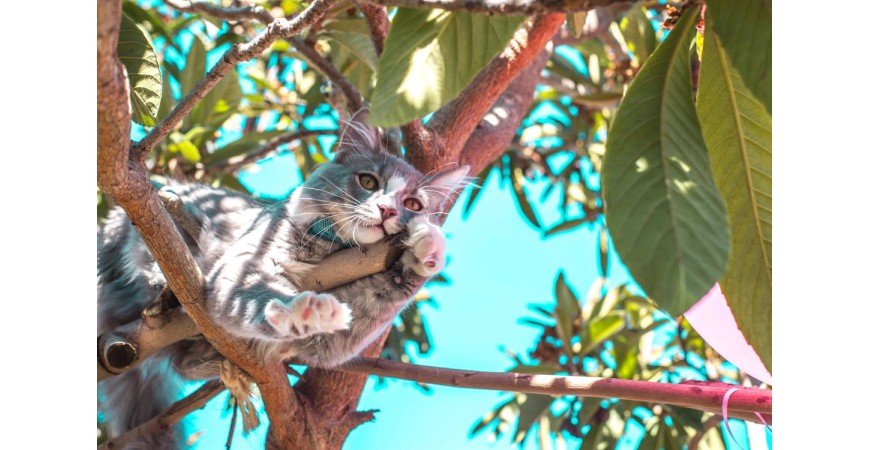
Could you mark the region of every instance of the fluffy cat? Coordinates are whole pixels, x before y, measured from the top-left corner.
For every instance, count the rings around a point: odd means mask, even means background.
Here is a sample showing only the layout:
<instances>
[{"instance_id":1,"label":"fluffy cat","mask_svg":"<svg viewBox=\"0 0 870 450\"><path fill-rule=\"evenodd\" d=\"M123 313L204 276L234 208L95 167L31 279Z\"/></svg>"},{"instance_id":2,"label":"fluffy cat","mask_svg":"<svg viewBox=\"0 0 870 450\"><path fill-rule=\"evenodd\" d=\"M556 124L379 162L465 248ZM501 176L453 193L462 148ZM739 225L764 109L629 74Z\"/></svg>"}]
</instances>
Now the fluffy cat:
<instances>
[{"instance_id":1,"label":"fluffy cat","mask_svg":"<svg viewBox=\"0 0 870 450\"><path fill-rule=\"evenodd\" d=\"M265 206L246 196L198 185L172 185L188 210L204 224L198 241L191 248L206 278L207 303L211 317L236 336L257 340L265 358L290 358L323 368L338 365L350 359L388 328L423 283L444 267L444 238L440 228L429 220L441 212L451 195L466 186L467 165L425 176L399 158L384 152L378 132L364 123L364 118L356 117L347 126L334 160L318 167L287 201ZM214 378L220 356L203 338L193 338L163 349L134 369L101 382L102 406L111 434L118 435L161 413L175 400L182 378ZM155 298L166 281L124 212L116 209L98 235L98 335L138 318L142 310ZM405 252L391 268L320 294L296 288L305 272L334 251L372 243L398 233L407 233ZM133 447L158 448L169 444L154 442L138 442Z\"/></svg>"}]
</instances>

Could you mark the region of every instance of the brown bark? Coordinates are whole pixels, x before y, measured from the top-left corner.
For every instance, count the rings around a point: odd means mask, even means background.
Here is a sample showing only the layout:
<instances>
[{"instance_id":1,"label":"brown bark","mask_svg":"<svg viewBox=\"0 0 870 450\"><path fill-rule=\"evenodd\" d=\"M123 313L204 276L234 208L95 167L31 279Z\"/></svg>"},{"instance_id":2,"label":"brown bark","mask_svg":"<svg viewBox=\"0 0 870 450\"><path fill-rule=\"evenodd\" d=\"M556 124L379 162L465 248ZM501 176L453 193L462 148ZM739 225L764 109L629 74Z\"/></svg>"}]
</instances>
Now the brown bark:
<instances>
[{"instance_id":1,"label":"brown bark","mask_svg":"<svg viewBox=\"0 0 870 450\"><path fill-rule=\"evenodd\" d=\"M371 2L387 6L426 8L437 8L454 11L463 11L481 13L492 15L529 15L553 12L587 11L597 7L606 6L617 3L627 3L626 0L552 0L542 1L520 0L505 0L501 2L477 0L370 0Z\"/></svg>"}]
</instances>

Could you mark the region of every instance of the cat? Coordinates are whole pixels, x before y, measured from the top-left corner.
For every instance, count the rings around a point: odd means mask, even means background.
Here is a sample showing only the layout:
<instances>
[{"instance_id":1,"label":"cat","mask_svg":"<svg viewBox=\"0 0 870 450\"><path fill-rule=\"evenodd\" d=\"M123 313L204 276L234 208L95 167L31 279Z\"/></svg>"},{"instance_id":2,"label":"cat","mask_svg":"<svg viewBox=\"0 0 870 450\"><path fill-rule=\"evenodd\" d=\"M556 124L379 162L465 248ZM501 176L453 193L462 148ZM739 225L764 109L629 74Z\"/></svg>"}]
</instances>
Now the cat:
<instances>
[{"instance_id":1,"label":"cat","mask_svg":"<svg viewBox=\"0 0 870 450\"><path fill-rule=\"evenodd\" d=\"M444 268L445 238L435 218L442 214L450 198L470 182L467 165L425 176L403 160L384 151L378 131L365 123L365 113L353 116L341 137L334 159L319 166L285 201L267 205L245 195L194 184L174 184L170 187L181 198L185 208L203 224L199 237L191 248L205 276L206 300L210 317L232 334L256 341L264 358L293 359L301 363L330 368L351 359L388 328L427 279ZM200 337L182 341L158 352L133 369L101 382L102 409L111 435L117 436L163 412L175 399L183 379L214 378L222 356ZM166 280L123 210L113 210L98 235L98 335L137 319L144 308L155 299ZM319 294L295 288L308 270L330 254L343 249L367 245L396 234L406 233L404 254L388 269ZM172 448L171 436L156 436L154 441L142 440L129 448Z\"/></svg>"}]
</instances>

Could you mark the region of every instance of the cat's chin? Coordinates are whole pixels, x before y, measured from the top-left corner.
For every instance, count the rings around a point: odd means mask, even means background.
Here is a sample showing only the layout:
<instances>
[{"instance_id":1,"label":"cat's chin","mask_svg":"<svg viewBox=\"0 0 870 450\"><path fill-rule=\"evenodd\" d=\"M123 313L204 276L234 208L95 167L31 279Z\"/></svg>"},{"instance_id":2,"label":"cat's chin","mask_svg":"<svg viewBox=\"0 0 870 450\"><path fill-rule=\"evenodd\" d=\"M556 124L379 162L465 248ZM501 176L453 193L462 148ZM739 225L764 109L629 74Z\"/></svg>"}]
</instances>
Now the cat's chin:
<instances>
[{"instance_id":1,"label":"cat's chin","mask_svg":"<svg viewBox=\"0 0 870 450\"><path fill-rule=\"evenodd\" d=\"M358 226L354 231L353 240L361 244L370 244L378 241L387 235L383 226L379 225L375 225L373 226Z\"/></svg>"}]
</instances>

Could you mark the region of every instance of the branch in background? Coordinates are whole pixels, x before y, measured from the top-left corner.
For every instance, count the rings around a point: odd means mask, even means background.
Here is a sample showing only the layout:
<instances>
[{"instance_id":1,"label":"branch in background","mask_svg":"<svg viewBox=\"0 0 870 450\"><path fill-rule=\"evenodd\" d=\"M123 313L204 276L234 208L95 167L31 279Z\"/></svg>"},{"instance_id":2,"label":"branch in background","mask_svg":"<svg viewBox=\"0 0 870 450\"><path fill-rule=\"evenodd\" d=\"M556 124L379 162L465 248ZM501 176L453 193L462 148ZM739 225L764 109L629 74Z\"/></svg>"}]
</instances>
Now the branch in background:
<instances>
[{"instance_id":1,"label":"branch in background","mask_svg":"<svg viewBox=\"0 0 870 450\"><path fill-rule=\"evenodd\" d=\"M539 1L517 0L496 1L478 0L370 0L371 2L386 6L410 7L419 8L438 8L453 11L463 11L493 15L530 15L555 12L586 11L598 7L606 6L617 3L632 3L625 0L555 0Z\"/></svg>"},{"instance_id":2,"label":"branch in background","mask_svg":"<svg viewBox=\"0 0 870 450\"><path fill-rule=\"evenodd\" d=\"M688 443L688 450L697 450L701 440L706 433L711 429L717 426L723 419L722 415L715 414L703 422L702 426L692 438Z\"/></svg>"},{"instance_id":3,"label":"branch in background","mask_svg":"<svg viewBox=\"0 0 870 450\"><path fill-rule=\"evenodd\" d=\"M499 97L518 74L528 66L542 50L565 21L565 14L555 13L536 17L523 23L517 31L505 50L488 64L458 96L436 112L427 126L441 136L446 152L446 159L437 163L441 164L458 160L461 150L474 130ZM435 167L429 167L425 170L430 170Z\"/></svg>"},{"instance_id":4,"label":"branch in background","mask_svg":"<svg viewBox=\"0 0 870 450\"><path fill-rule=\"evenodd\" d=\"M265 157L282 145L313 136L322 135L338 135L338 130L312 130L304 129L274 138L270 140L265 144L247 153L206 165L205 168L208 172L214 173L221 172L231 172Z\"/></svg>"},{"instance_id":5,"label":"branch in background","mask_svg":"<svg viewBox=\"0 0 870 450\"><path fill-rule=\"evenodd\" d=\"M168 5L177 10L190 13L201 13L227 21L254 20L267 24L273 21L274 17L266 10L260 6L252 5L246 5L230 7L223 7L209 1L195 0L191 0L182 2L175 0L164 0Z\"/></svg>"},{"instance_id":6,"label":"branch in background","mask_svg":"<svg viewBox=\"0 0 870 450\"><path fill-rule=\"evenodd\" d=\"M363 108L364 101L360 93L340 71L330 62L322 56L312 47L299 37L294 37L287 39L311 64L317 68L342 90L348 102L350 115Z\"/></svg>"},{"instance_id":7,"label":"branch in background","mask_svg":"<svg viewBox=\"0 0 870 450\"><path fill-rule=\"evenodd\" d=\"M99 446L98 450L120 449L130 442L141 436L170 432L171 428L188 414L203 407L209 401L225 389L223 385L219 380L212 380L207 382L197 390L185 398L176 402L166 411L160 415L125 433L110 440Z\"/></svg>"},{"instance_id":8,"label":"branch in background","mask_svg":"<svg viewBox=\"0 0 870 450\"><path fill-rule=\"evenodd\" d=\"M390 23L386 7L370 3L366 1L354 0L354 2L360 9L365 17L374 46L378 56L382 54L384 47L384 43L390 28Z\"/></svg>"},{"instance_id":9,"label":"branch in background","mask_svg":"<svg viewBox=\"0 0 870 450\"><path fill-rule=\"evenodd\" d=\"M541 76L541 72L552 52L552 45L539 54L531 64L514 80L474 131L465 144L460 155L460 164L472 165L471 174L477 174L493 160L502 154L515 137L518 128L530 109L535 96L535 90Z\"/></svg>"},{"instance_id":10,"label":"branch in background","mask_svg":"<svg viewBox=\"0 0 870 450\"><path fill-rule=\"evenodd\" d=\"M326 12L337 0L313 0L309 6L291 20L280 18L274 20L268 24L266 29L249 42L244 44L234 44L205 76L150 133L133 147L134 158L138 161L143 161L152 148L169 134L193 108L226 74L231 69L235 70L236 63L248 61L260 55L275 41L280 38L288 39L300 33L303 29L321 18Z\"/></svg>"},{"instance_id":11,"label":"branch in background","mask_svg":"<svg viewBox=\"0 0 870 450\"><path fill-rule=\"evenodd\" d=\"M729 399L728 407L729 415L745 420L760 422L755 413L763 414L767 423L772 423L772 392L764 389L744 387L722 383L705 383L699 382L675 384L607 378L572 376L562 376L458 370L402 363L388 360L363 357L341 366L338 370L409 380L423 383L468 388L552 395L566 395L582 397L609 398L667 404L708 411L721 411L723 398L729 389L738 388Z\"/></svg>"}]
</instances>

